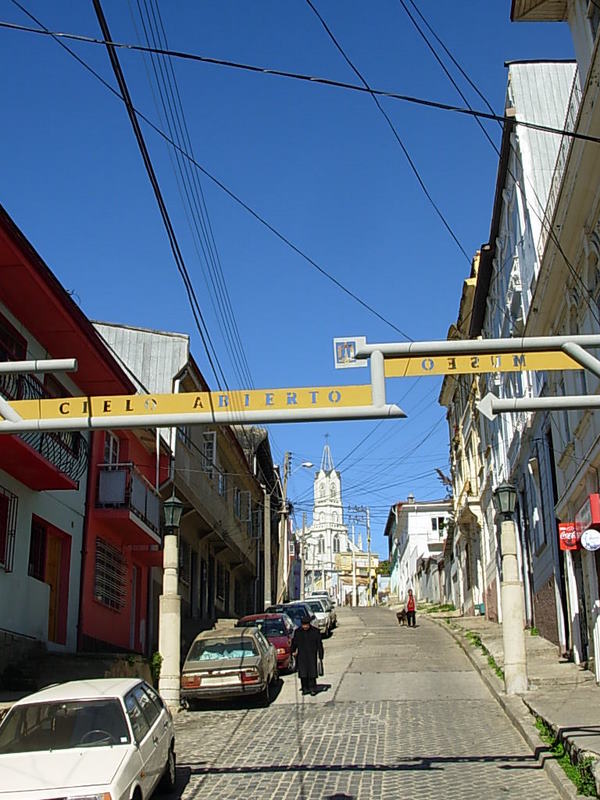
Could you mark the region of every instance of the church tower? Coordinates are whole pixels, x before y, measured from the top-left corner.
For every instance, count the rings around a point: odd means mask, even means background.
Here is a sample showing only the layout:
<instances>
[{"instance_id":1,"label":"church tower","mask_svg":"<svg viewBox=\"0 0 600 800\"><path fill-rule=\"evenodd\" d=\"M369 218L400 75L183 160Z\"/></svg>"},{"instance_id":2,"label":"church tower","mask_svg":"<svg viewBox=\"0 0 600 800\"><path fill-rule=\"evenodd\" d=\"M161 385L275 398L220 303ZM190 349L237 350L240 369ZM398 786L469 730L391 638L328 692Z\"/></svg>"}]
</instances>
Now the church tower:
<instances>
[{"instance_id":1,"label":"church tower","mask_svg":"<svg viewBox=\"0 0 600 800\"><path fill-rule=\"evenodd\" d=\"M336 554L343 552L347 552L354 548L349 540L347 528L344 523L342 498L341 475L335 468L327 436L320 467L314 478L314 498L312 522L308 532L308 568L312 575L312 583L315 589L327 589L332 597L337 596L338 586L338 574L336 568Z\"/></svg>"}]
</instances>

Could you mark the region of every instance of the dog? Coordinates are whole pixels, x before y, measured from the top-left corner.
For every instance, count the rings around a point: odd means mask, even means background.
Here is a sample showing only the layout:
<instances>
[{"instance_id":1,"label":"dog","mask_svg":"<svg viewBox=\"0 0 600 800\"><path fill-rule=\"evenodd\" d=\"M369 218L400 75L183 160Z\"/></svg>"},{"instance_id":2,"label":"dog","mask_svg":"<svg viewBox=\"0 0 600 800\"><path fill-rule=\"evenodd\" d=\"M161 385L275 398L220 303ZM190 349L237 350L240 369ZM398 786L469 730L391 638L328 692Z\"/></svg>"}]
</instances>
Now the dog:
<instances>
[{"instance_id":1,"label":"dog","mask_svg":"<svg viewBox=\"0 0 600 800\"><path fill-rule=\"evenodd\" d=\"M398 612L397 612L396 616L399 624L402 625L407 625L407 613L405 609L403 609Z\"/></svg>"}]
</instances>

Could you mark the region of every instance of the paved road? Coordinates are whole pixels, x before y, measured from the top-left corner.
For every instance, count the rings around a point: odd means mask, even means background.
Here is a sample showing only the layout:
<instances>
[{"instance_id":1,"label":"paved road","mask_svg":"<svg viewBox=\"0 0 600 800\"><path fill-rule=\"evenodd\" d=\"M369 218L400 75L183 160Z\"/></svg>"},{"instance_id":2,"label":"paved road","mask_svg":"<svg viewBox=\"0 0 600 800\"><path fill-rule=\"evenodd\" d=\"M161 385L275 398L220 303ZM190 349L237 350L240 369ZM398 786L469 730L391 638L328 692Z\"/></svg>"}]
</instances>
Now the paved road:
<instances>
[{"instance_id":1,"label":"paved road","mask_svg":"<svg viewBox=\"0 0 600 800\"><path fill-rule=\"evenodd\" d=\"M302 697L296 675L285 676L278 695L268 709L233 706L180 713L176 722L179 783L177 797L210 800L288 798L330 800L448 798L522 798L550 800L558 795L457 644L441 629L422 617L416 630L398 626L393 614L385 609L343 609L338 615L340 626L326 643L324 690L315 697Z\"/></svg>"}]
</instances>

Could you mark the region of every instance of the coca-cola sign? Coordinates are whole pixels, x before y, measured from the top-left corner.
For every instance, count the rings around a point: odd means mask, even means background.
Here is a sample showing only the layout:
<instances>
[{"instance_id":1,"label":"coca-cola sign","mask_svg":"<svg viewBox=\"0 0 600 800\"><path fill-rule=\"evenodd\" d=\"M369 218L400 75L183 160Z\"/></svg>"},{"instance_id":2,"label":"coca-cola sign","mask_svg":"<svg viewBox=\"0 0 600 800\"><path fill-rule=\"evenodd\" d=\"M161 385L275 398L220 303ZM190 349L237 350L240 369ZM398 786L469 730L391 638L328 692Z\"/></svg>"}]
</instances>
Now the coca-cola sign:
<instances>
[{"instance_id":1,"label":"coca-cola sign","mask_svg":"<svg viewBox=\"0 0 600 800\"><path fill-rule=\"evenodd\" d=\"M574 522L560 522L558 526L559 532L559 545L561 550L569 550L571 551L580 549L580 538L577 532L576 526Z\"/></svg>"}]
</instances>

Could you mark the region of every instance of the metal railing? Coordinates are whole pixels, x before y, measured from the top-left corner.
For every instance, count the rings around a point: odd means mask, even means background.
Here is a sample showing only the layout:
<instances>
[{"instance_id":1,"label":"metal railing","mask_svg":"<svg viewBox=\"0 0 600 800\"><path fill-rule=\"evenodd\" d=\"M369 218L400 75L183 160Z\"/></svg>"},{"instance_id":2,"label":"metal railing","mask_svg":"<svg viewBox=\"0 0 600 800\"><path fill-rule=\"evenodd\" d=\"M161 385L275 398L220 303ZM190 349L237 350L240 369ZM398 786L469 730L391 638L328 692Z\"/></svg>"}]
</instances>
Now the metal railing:
<instances>
[{"instance_id":1,"label":"metal railing","mask_svg":"<svg viewBox=\"0 0 600 800\"><path fill-rule=\"evenodd\" d=\"M545 210L543 216L540 235L538 242L538 256L541 262L550 232L550 228L558 200L562 183L571 146L574 140L570 136L563 134L560 143ZM582 91L580 85L578 72L576 69L569 98L564 126L564 130L570 133L575 129L582 98Z\"/></svg>"},{"instance_id":2,"label":"metal railing","mask_svg":"<svg viewBox=\"0 0 600 800\"><path fill-rule=\"evenodd\" d=\"M99 508L126 508L136 515L143 522L159 535L161 528L161 498L150 483L135 467L131 462L113 464L99 464L98 486L95 506Z\"/></svg>"},{"instance_id":3,"label":"metal railing","mask_svg":"<svg viewBox=\"0 0 600 800\"><path fill-rule=\"evenodd\" d=\"M55 432L45 431L36 431L22 434L18 436L37 452L46 460L55 466L58 471L73 481L78 481L86 471L88 463L89 449L87 440L81 433L68 431ZM7 401L49 399L50 395L46 390L44 386L33 374L0 374L0 393ZM3 355L0 350L0 361Z\"/></svg>"}]
</instances>

